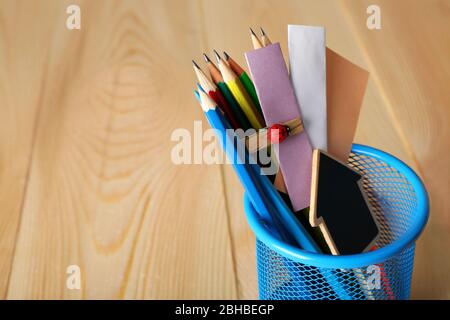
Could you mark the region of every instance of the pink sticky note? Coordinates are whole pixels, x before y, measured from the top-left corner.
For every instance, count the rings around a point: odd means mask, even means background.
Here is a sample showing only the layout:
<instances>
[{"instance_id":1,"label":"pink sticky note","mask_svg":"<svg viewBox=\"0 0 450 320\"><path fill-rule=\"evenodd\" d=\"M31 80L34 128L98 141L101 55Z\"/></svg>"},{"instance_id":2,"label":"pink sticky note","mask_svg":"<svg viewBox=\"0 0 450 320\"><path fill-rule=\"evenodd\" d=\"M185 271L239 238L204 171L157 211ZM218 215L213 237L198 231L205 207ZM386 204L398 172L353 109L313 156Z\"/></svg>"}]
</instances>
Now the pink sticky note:
<instances>
[{"instance_id":1,"label":"pink sticky note","mask_svg":"<svg viewBox=\"0 0 450 320\"><path fill-rule=\"evenodd\" d=\"M283 57L279 43L276 43L260 49L252 51L246 53L246 58L260 102L264 117L268 126L301 117L297 101ZM295 211L303 209L309 206L310 200L311 177L312 163L312 148L307 134L304 130L302 133L289 137L279 145L278 158L281 170L283 174L288 194Z\"/></svg>"}]
</instances>

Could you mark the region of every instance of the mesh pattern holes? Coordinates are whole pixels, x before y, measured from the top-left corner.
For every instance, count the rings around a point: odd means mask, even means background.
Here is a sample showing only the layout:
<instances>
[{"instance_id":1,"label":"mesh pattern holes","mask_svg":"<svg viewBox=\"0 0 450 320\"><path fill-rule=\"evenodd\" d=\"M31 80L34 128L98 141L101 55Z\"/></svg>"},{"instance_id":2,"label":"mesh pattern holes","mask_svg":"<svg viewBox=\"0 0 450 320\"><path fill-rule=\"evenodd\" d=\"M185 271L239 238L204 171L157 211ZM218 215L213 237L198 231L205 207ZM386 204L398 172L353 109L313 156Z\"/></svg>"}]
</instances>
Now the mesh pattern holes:
<instances>
[{"instance_id":1,"label":"mesh pattern holes","mask_svg":"<svg viewBox=\"0 0 450 320\"><path fill-rule=\"evenodd\" d=\"M380 264L350 269L343 269L321 268L288 259L282 256L267 246L261 241L257 240L257 261L259 294L261 299L276 299L289 300L293 299L314 300L333 300L343 298L336 294L336 287L343 289L350 299L367 299L372 300L387 299L408 299L410 294L410 287L414 253L414 243L410 244L407 248ZM403 235L411 226L417 204L417 199L413 188L404 175L394 168L382 161L363 154L352 153L349 160L349 165L364 175L363 186L378 221L381 234L378 241L377 246L382 247L391 243Z\"/></svg>"}]
</instances>

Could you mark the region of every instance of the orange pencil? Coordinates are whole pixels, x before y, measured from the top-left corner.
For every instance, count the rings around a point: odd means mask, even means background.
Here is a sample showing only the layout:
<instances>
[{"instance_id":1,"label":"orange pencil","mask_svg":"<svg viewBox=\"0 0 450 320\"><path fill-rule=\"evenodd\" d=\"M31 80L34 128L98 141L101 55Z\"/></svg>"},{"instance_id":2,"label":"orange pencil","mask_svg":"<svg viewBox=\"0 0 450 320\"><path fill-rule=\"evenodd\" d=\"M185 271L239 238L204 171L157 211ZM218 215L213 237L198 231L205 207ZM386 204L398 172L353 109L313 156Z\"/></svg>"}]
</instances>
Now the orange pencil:
<instances>
[{"instance_id":1,"label":"orange pencil","mask_svg":"<svg viewBox=\"0 0 450 320\"><path fill-rule=\"evenodd\" d=\"M248 119L253 128L258 129L262 128L266 125L263 118L256 108L248 94L235 73L231 69L220 56L216 51L214 51L217 59L218 67L224 80L226 84Z\"/></svg>"},{"instance_id":2,"label":"orange pencil","mask_svg":"<svg viewBox=\"0 0 450 320\"><path fill-rule=\"evenodd\" d=\"M204 54L205 61L208 69L213 80L230 106L241 128L245 130L252 128L247 118L241 109L238 103L235 99L233 95L226 84L219 70L206 54Z\"/></svg>"}]
</instances>

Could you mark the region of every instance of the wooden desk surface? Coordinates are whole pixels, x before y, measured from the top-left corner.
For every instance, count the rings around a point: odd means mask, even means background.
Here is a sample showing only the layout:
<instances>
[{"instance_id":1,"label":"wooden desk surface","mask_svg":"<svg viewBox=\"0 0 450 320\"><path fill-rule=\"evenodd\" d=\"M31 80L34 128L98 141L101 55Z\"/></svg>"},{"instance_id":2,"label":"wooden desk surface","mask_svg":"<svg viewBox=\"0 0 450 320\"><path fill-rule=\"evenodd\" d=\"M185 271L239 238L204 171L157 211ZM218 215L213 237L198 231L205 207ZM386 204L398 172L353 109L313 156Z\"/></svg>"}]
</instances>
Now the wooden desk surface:
<instances>
[{"instance_id":1,"label":"wooden desk surface","mask_svg":"<svg viewBox=\"0 0 450 320\"><path fill-rule=\"evenodd\" d=\"M55 0L35 1L0 0L0 298L221 298L257 298L254 238L245 221L242 205L242 189L230 166L176 166L170 161L171 133L175 128L193 129L193 121L204 118L192 94L194 79L190 59L201 61L201 52L225 49L243 63L243 52L251 47L247 27L262 25L273 40L279 40L287 52L287 23L326 25L328 46L370 71L371 75L358 128L356 141L386 150L412 166L423 178L431 197L431 216L426 231L417 243L412 298L450 299L450 201L450 125L450 59L450 2L446 0L376 0L382 11L382 30L371 31L366 28L366 7L375 1L278 1L207 0L199 1L78 1ZM67 5L80 4L82 12L82 29L70 32L65 26ZM66 268L73 264L79 265L82 273L82 290L68 290Z\"/></svg>"}]
</instances>

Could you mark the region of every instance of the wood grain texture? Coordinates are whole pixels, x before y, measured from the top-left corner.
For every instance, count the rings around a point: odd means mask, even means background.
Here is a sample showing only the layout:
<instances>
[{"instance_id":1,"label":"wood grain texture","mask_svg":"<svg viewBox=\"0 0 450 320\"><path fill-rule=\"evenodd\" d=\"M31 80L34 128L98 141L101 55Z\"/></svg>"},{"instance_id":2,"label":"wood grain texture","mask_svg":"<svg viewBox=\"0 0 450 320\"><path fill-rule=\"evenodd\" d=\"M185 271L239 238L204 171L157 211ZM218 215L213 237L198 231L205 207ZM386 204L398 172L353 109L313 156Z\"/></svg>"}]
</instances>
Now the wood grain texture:
<instances>
[{"instance_id":1,"label":"wood grain texture","mask_svg":"<svg viewBox=\"0 0 450 320\"><path fill-rule=\"evenodd\" d=\"M141 2L118 2L112 7L106 1L82 2L83 12L83 28L90 32L73 33L55 25L50 36L51 55L46 76L47 85L43 91L44 100L40 115L27 190L8 291L8 298L236 298L236 290L224 201L224 191L219 167L175 166L170 159L172 144L168 143L172 130L179 127L192 128L193 121L203 116L193 97L186 98L192 91L185 85L192 82L191 69L180 49L189 57L200 45L201 39L186 32L177 43L166 40L174 37L184 26L196 24L196 12L187 5L182 11L173 10L165 0L151 5ZM78 264L83 274L82 291L69 291L65 285L67 265ZM46 10L64 12L65 3L59 1ZM173 79L172 90L167 90L168 82L159 79ZM167 30L162 35L159 28Z\"/></svg>"},{"instance_id":2,"label":"wood grain texture","mask_svg":"<svg viewBox=\"0 0 450 320\"><path fill-rule=\"evenodd\" d=\"M448 232L450 203L447 195L450 188L450 130L447 124L450 117L450 96L447 89L450 78L450 63L448 56L450 45L448 33L450 22L450 3L446 1L415 1L379 1L382 12L382 29L377 32L371 32L362 26L364 22L356 13L368 7L370 1L363 1L349 5L345 2L347 12L352 21L356 36L370 65L371 74L384 99L384 108L389 115L398 135L412 162L416 163L416 169L423 178L430 195L431 207L430 221L424 234L417 245L412 296L420 299L431 298L450 299L450 278L447 271L450 267L450 258L447 247L450 240Z\"/></svg>"},{"instance_id":3,"label":"wood grain texture","mask_svg":"<svg viewBox=\"0 0 450 320\"><path fill-rule=\"evenodd\" d=\"M272 41L280 41L285 56L287 52L287 24L324 25L327 30L327 46L371 72L355 140L386 150L408 163L423 177L431 196L431 218L425 234L417 242L412 298L450 298L448 236L450 135L448 127L450 95L448 91L450 64L448 58L449 2L444 0L378 0L382 13L382 30L370 31L366 28L366 9L370 1L259 0L133 1L61 1L57 0L33 1L0 0L0 298L149 298L257 298L254 237L246 223L242 205L242 188L230 166L176 166L170 161L171 133L176 127L193 131L193 120L205 120L192 94L195 78L191 68L191 58L201 61L201 52L211 53L211 49L226 50L240 65L245 65L243 53L252 48L248 28L262 25ZM65 28L66 6L75 3L82 7L82 30L70 31ZM77 263L82 269L82 290L67 290L66 285L66 267Z\"/></svg>"},{"instance_id":4,"label":"wood grain texture","mask_svg":"<svg viewBox=\"0 0 450 320\"><path fill-rule=\"evenodd\" d=\"M35 125L38 111L42 104L41 81L45 74L45 62L48 49L41 44L47 42L46 37L33 36L27 33L27 28L15 21L21 21L26 18L22 12L20 5L11 1L0 6L0 298L4 298L6 295L12 261L14 254L15 245L28 175ZM39 12L34 3L30 4L30 10L35 9ZM15 10L18 14L14 16L9 14L10 10ZM44 21L41 27L45 29L49 25Z\"/></svg>"}]
</instances>

